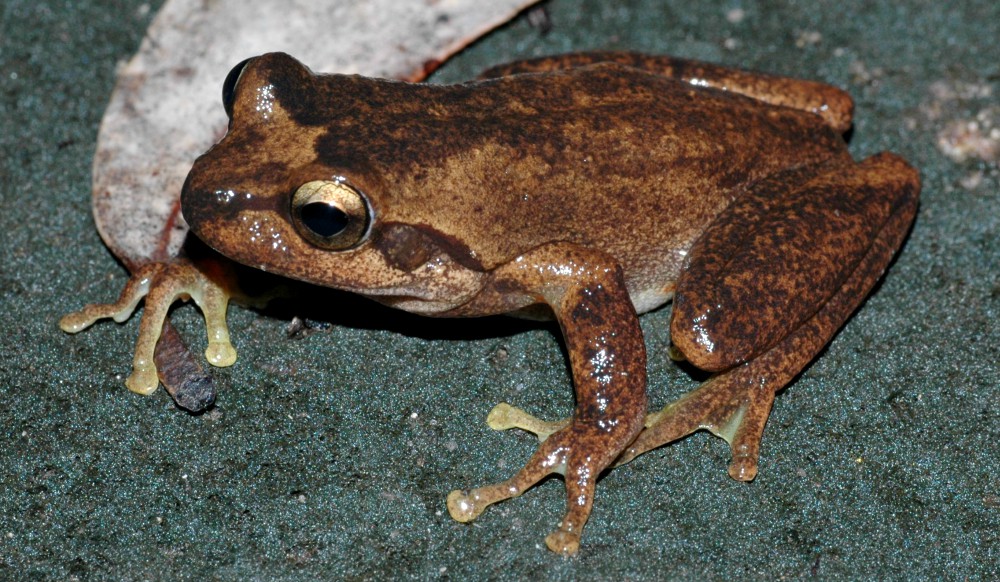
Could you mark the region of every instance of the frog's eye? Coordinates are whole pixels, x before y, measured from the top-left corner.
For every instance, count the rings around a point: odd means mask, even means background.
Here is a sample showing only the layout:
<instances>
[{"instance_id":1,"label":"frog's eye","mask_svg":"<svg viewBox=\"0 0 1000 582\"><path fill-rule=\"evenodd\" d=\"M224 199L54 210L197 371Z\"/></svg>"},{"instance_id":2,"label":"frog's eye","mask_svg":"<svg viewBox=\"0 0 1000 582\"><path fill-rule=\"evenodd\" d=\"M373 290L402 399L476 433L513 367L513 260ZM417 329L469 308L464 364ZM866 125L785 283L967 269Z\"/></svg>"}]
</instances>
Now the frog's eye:
<instances>
[{"instance_id":1,"label":"frog's eye","mask_svg":"<svg viewBox=\"0 0 1000 582\"><path fill-rule=\"evenodd\" d=\"M225 110L228 116L232 117L236 86L243 71L252 58L248 58L235 65L228 74L223 84L222 99Z\"/></svg>"},{"instance_id":2,"label":"frog's eye","mask_svg":"<svg viewBox=\"0 0 1000 582\"><path fill-rule=\"evenodd\" d=\"M361 242L367 232L370 221L370 208L364 196L357 190L343 180L339 179L332 181L312 181L304 184L298 188L292 198L291 209L295 226L300 235L316 246L328 250L345 250Z\"/></svg>"}]
</instances>

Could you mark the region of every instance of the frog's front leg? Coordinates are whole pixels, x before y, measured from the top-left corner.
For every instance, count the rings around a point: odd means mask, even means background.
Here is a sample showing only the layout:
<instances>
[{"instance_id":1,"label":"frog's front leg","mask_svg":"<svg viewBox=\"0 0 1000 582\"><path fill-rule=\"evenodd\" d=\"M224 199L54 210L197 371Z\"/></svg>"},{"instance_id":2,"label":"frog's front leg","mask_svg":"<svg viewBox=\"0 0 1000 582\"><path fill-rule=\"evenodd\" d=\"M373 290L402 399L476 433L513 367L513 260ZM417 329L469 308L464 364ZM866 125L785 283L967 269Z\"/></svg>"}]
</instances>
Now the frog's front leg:
<instances>
[{"instance_id":1,"label":"frog's front leg","mask_svg":"<svg viewBox=\"0 0 1000 582\"><path fill-rule=\"evenodd\" d=\"M185 258L176 258L165 261L149 262L135 269L117 301L110 304L91 304L76 312L64 316L59 322L61 329L69 333L80 332L99 320L109 318L121 323L129 318L144 297L145 305L134 353L132 372L125 382L131 391L147 395L156 389L159 382L154 353L170 307L175 301L192 298L204 314L208 336L208 344L205 354L207 361L216 366L230 366L236 361L236 353L231 343L226 322L227 306L235 288L234 276L227 261L208 259L196 261Z\"/></svg>"},{"instance_id":2,"label":"frog's front leg","mask_svg":"<svg viewBox=\"0 0 1000 582\"><path fill-rule=\"evenodd\" d=\"M554 244L538 249L493 272L491 288L502 289L504 296L520 295L550 305L562 330L572 370L576 395L576 408L569 424L548 436L522 470L505 482L465 491L453 491L448 498L449 513L458 521L467 522L475 518L490 504L519 495L549 474L564 474L567 497L567 510L557 530L546 538L547 547L558 553L573 554L578 550L581 532L591 512L597 478L619 455L642 428L647 404L645 350L637 317L626 290L621 268L606 254L565 244Z\"/></svg>"},{"instance_id":3,"label":"frog's front leg","mask_svg":"<svg viewBox=\"0 0 1000 582\"><path fill-rule=\"evenodd\" d=\"M776 392L785 386L822 350L879 279L905 237L915 215L920 184L917 172L896 155L882 153L858 164L837 162L820 168L799 170L758 185L740 199L701 237L689 254L689 265L678 283L671 329L672 340L695 366L718 373L701 386L647 419L647 426L617 463L624 463L644 452L703 428L729 441L733 456L728 473L736 480L748 481L756 477L760 438Z\"/></svg>"}]
</instances>

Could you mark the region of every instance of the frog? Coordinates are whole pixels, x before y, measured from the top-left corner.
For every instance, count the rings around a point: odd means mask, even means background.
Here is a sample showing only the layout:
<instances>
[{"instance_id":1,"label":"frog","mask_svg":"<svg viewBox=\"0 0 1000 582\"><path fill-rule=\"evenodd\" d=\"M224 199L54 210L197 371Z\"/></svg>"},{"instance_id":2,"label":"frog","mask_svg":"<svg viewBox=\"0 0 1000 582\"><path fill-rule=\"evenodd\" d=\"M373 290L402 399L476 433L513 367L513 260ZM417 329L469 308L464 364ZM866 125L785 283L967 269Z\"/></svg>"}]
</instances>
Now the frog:
<instances>
[{"instance_id":1,"label":"frog","mask_svg":"<svg viewBox=\"0 0 1000 582\"><path fill-rule=\"evenodd\" d=\"M589 52L520 60L490 69L473 81L443 86L338 74L318 74L286 53L268 53L236 64L223 83L223 104L230 121L227 135L194 162L181 193L181 209L193 236L231 261L278 275L363 296L394 308L430 317L482 317L500 314L556 320L565 346L575 397L572 417L548 422L508 403L497 404L486 417L493 430L522 429L537 435L539 446L519 471L499 482L451 491L445 503L454 520L470 523L492 504L519 496L550 474L563 476L567 507L545 542L554 553L576 555L594 503L598 476L652 450L704 429L728 441L731 451L728 474L746 483L757 476L762 435L776 397L822 351L878 282L909 234L919 204L920 173L891 151L854 161L844 137L853 124L853 99L832 85L674 57L623 52ZM192 295L206 314L212 363L230 365L236 358L224 324L228 300L237 293L222 269L185 260L178 266L153 264L133 277L116 303L92 305L64 320L64 329L75 332L103 317L126 318L148 291L130 389L146 394L156 389L156 369L150 354L166 312L162 304ZM670 303L670 356L705 372L707 380L658 411L648 411L646 350L638 316Z\"/></svg>"}]
</instances>

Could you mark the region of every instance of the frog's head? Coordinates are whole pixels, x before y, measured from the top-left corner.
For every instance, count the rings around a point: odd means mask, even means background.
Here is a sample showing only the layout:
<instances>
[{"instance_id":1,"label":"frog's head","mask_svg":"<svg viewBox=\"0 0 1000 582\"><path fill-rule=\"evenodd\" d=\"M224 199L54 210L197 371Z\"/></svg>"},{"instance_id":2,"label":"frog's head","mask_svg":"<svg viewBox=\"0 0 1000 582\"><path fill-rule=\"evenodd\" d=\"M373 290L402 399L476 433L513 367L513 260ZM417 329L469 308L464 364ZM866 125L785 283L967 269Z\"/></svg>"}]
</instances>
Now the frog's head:
<instances>
[{"instance_id":1,"label":"frog's head","mask_svg":"<svg viewBox=\"0 0 1000 582\"><path fill-rule=\"evenodd\" d=\"M424 222L408 220L390 194L391 189L360 153L335 160L318 152L318 144L330 141L336 125L340 136L351 123L351 109L358 107L357 91L364 78L333 75L317 76L288 55L273 53L242 62L231 71L223 88L223 101L230 119L228 135L196 161L183 187L182 211L194 234L220 253L249 266L325 286L359 292L412 311L441 312L465 302L479 290L481 272L468 248Z\"/></svg>"}]
</instances>

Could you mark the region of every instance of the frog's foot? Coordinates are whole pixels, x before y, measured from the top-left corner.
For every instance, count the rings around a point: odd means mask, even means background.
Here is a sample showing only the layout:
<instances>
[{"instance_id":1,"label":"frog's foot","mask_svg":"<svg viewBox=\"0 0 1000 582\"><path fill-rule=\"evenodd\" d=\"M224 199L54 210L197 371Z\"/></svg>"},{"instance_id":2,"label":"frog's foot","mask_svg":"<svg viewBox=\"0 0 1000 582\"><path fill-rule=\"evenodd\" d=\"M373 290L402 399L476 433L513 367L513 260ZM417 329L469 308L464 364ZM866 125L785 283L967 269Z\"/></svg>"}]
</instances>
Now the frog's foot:
<instances>
[{"instance_id":1,"label":"frog's foot","mask_svg":"<svg viewBox=\"0 0 1000 582\"><path fill-rule=\"evenodd\" d=\"M540 442L544 442L549 436L569 425L571 420L569 417L560 421L544 421L528 413L524 410L503 402L496 405L488 414L487 423L490 428L498 431L516 428L536 435Z\"/></svg>"},{"instance_id":2,"label":"frog's foot","mask_svg":"<svg viewBox=\"0 0 1000 582\"><path fill-rule=\"evenodd\" d=\"M145 296L145 308L140 324L139 337L136 344L132 373L125 382L130 390L142 394L151 394L158 386L157 368L154 359L154 351L170 306L178 300L193 299L204 315L208 334L208 346L204 355L210 363L216 366L230 366L236 361L236 352L231 343L225 320L228 303L231 295L228 276L217 268L200 267L186 259L176 259L169 262L154 262L143 265L134 272L116 302L109 304L91 304L76 312L64 316L59 322L60 328L69 333L76 333L85 329L100 319L110 318L120 323L129 318L140 300Z\"/></svg>"},{"instance_id":3,"label":"frog's foot","mask_svg":"<svg viewBox=\"0 0 1000 582\"><path fill-rule=\"evenodd\" d=\"M740 369L731 373L717 375L665 407L660 411L647 416L644 429L615 462L615 466L619 466L652 449L681 438L701 429L707 430L729 443L733 455L728 471L733 480L750 481L756 477L761 437L774 400L774 391L769 387L753 387L742 381Z\"/></svg>"},{"instance_id":4,"label":"frog's foot","mask_svg":"<svg viewBox=\"0 0 1000 582\"><path fill-rule=\"evenodd\" d=\"M760 437L774 397L763 394L759 396L718 391L721 381L705 384L655 413L649 414L645 421L646 428L615 462L614 467L623 464L651 449L680 438L701 429L708 430L729 443L733 453L729 473L735 480L750 481L756 476ZM570 423L570 419L552 422L542 420L521 409L501 402L488 414L487 423L494 430L520 429L536 435L541 442Z\"/></svg>"},{"instance_id":5,"label":"frog's foot","mask_svg":"<svg viewBox=\"0 0 1000 582\"><path fill-rule=\"evenodd\" d=\"M505 415L513 411L506 419L515 418L512 423L499 423L503 427L530 427L525 429L540 435L560 424L562 428L549 433L523 469L506 481L470 490L455 490L449 494L447 502L449 513L457 521L470 522L481 514L489 505L518 496L550 474L557 473L564 476L567 499L567 509L557 529L546 537L547 547L554 552L571 556L578 551L583 527L591 513L597 477L610 463L635 432L634 430L608 431L599 424L576 421L551 423L541 421L508 405L500 405Z\"/></svg>"}]
</instances>

